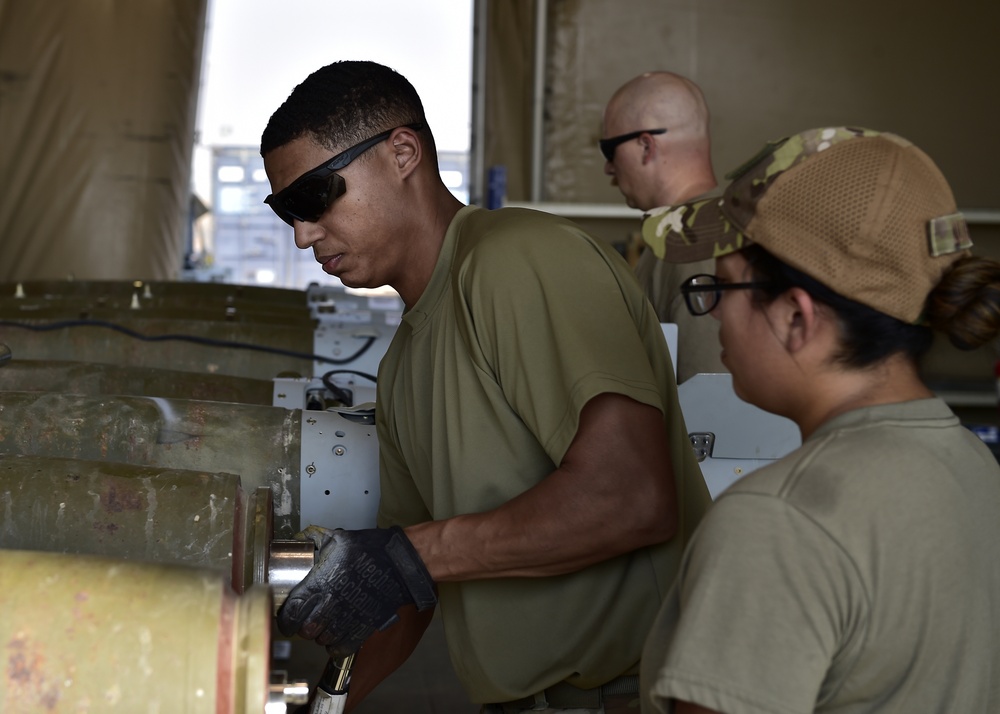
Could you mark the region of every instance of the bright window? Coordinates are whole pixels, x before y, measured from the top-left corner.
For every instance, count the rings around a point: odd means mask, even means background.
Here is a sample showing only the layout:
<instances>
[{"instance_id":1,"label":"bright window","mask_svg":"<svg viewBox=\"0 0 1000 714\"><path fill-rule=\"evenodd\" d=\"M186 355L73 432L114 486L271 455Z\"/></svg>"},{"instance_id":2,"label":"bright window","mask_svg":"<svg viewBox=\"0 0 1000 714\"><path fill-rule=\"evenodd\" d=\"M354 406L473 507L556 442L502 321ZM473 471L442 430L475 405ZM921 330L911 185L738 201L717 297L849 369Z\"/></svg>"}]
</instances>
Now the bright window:
<instances>
[{"instance_id":1,"label":"bright window","mask_svg":"<svg viewBox=\"0 0 1000 714\"><path fill-rule=\"evenodd\" d=\"M204 250L188 256L186 277L304 289L310 282L338 283L320 270L310 251L301 251L294 246L291 229L277 218L263 202L270 189L259 153L259 138L271 114L305 76L327 63L348 59L368 59L390 66L405 75L419 92L439 150L439 160L446 185L463 201L468 201L468 162L471 120L472 0L368 0L362 4L321 0L209 0L192 185L195 194L210 210L197 233L207 234Z\"/></svg>"}]
</instances>

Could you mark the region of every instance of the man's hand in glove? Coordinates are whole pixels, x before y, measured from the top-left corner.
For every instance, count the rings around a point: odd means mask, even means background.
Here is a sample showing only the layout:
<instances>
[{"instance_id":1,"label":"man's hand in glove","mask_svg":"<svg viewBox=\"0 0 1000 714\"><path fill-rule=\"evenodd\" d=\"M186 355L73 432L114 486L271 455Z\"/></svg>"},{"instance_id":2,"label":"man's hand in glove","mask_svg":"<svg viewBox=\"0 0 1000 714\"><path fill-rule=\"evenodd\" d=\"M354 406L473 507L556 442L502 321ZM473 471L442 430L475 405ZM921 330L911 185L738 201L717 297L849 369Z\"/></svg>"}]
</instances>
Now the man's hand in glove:
<instances>
[{"instance_id":1,"label":"man's hand in glove","mask_svg":"<svg viewBox=\"0 0 1000 714\"><path fill-rule=\"evenodd\" d=\"M313 540L319 550L314 566L304 579L292 589L277 616L278 629L286 636L297 634L326 646L331 656L344 657L357 651L369 636L395 622L397 610L404 605L413 603L419 611L432 607L437 603L433 581L420 557L401 528L353 530L330 530L315 526L310 526L296 538Z\"/></svg>"}]
</instances>

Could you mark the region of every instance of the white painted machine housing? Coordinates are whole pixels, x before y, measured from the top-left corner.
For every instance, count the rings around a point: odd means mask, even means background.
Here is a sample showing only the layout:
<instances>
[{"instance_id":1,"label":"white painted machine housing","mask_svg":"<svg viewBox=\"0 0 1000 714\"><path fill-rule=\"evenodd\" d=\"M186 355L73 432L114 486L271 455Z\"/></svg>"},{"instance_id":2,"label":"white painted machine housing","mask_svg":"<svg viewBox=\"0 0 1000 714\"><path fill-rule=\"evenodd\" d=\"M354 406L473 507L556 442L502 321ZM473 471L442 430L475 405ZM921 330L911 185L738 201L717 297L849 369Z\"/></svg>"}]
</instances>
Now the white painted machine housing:
<instances>
[{"instance_id":1,"label":"white painted machine housing","mask_svg":"<svg viewBox=\"0 0 1000 714\"><path fill-rule=\"evenodd\" d=\"M698 374L678 386L678 395L681 408L692 444L699 457L703 475L713 499L734 482L754 470L786 455L801 445L800 433L796 424L789 419L772 414L741 400L734 392L731 375L727 373Z\"/></svg>"}]
</instances>

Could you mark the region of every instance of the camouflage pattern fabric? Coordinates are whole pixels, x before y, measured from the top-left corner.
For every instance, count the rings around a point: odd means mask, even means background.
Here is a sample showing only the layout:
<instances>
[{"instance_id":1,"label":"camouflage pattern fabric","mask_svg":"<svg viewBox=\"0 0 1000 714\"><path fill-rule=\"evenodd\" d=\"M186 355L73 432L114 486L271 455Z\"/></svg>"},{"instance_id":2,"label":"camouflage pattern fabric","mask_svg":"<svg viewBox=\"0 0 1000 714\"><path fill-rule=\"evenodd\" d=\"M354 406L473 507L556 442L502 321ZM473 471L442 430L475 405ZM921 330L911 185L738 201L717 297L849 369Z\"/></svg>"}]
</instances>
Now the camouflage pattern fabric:
<instances>
[{"instance_id":1,"label":"camouflage pattern fabric","mask_svg":"<svg viewBox=\"0 0 1000 714\"><path fill-rule=\"evenodd\" d=\"M853 127L816 128L770 143L729 175L731 181L721 197L654 209L643 220L642 233L652 252L666 262L685 263L718 258L758 242L781 261L819 281L838 294L908 323L921 324L926 299L952 264L967 254L972 245L966 221L957 208L948 182L930 157L912 143L897 135Z\"/></svg>"},{"instance_id":2,"label":"camouflage pattern fabric","mask_svg":"<svg viewBox=\"0 0 1000 714\"><path fill-rule=\"evenodd\" d=\"M933 219L929 222L929 229L930 251L932 256L937 257L959 252L970 249L973 245L966 220L961 213L957 213Z\"/></svg>"},{"instance_id":3,"label":"camouflage pattern fabric","mask_svg":"<svg viewBox=\"0 0 1000 714\"><path fill-rule=\"evenodd\" d=\"M768 143L756 154L725 177L732 180L722 197L692 203L653 209L643 217L642 237L657 256L669 262L687 262L719 257L743 248L751 243L745 232L754 215L757 202L780 175L814 155L839 143L859 137L880 136L880 132L861 128L836 127L815 129ZM894 140L908 144L903 138L885 135Z\"/></svg>"}]
</instances>

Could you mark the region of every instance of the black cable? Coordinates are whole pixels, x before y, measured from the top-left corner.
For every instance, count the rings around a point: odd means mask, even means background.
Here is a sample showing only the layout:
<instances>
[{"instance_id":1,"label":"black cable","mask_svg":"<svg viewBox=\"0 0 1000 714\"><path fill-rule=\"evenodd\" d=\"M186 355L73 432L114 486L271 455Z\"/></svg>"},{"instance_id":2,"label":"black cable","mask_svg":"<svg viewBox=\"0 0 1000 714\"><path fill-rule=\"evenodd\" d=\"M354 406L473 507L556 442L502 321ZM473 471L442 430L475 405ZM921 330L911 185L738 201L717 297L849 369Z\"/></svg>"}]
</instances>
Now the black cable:
<instances>
[{"instance_id":1,"label":"black cable","mask_svg":"<svg viewBox=\"0 0 1000 714\"><path fill-rule=\"evenodd\" d=\"M330 376L337 374L353 374L367 379L373 383L377 384L377 377L368 373L366 373L354 370L331 370L323 375L324 384Z\"/></svg>"},{"instance_id":2,"label":"black cable","mask_svg":"<svg viewBox=\"0 0 1000 714\"><path fill-rule=\"evenodd\" d=\"M353 370L331 370L322 375L321 379L325 388L332 393L335 399L345 406L353 406L353 394L348 390L342 388L332 382L331 377L336 374L353 374L367 379L377 384L377 378L370 374Z\"/></svg>"},{"instance_id":3,"label":"black cable","mask_svg":"<svg viewBox=\"0 0 1000 714\"><path fill-rule=\"evenodd\" d=\"M366 338L367 342L353 355L349 358L341 359L325 358L324 361L333 364L348 364L361 357L373 345L376 340L375 336L370 335Z\"/></svg>"},{"instance_id":4,"label":"black cable","mask_svg":"<svg viewBox=\"0 0 1000 714\"><path fill-rule=\"evenodd\" d=\"M87 326L108 328L139 340L155 342L162 341L184 341L207 346L250 350L334 364L347 364L363 355L375 343L376 337L368 336L364 345L352 357L340 359L248 343L220 340L192 335L171 334L150 336L142 334L118 324L101 320L78 320L62 321L45 324L31 324L8 320L0 320L0 326L14 327L39 331L48 331L73 327Z\"/></svg>"}]
</instances>

